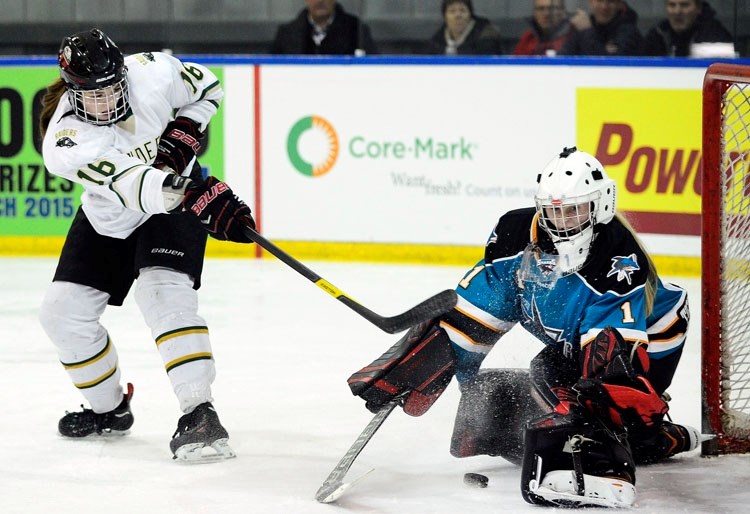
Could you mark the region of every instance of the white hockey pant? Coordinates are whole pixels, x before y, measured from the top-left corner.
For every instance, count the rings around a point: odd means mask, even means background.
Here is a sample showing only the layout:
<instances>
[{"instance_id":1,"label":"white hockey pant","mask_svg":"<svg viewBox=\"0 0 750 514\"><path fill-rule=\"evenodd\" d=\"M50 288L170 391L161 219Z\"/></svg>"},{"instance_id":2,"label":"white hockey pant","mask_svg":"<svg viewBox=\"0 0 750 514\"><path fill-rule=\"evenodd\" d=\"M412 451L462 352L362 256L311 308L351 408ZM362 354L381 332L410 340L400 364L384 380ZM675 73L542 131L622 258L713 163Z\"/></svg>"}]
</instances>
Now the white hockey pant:
<instances>
[{"instance_id":1,"label":"white hockey pant","mask_svg":"<svg viewBox=\"0 0 750 514\"><path fill-rule=\"evenodd\" d=\"M211 396L211 385L215 377L215 369L208 332L205 320L197 314L198 302L197 293L193 288L193 279L188 275L168 268L150 267L141 270L135 289L135 299L152 334L183 412L190 412L199 404L213 400Z\"/></svg>"},{"instance_id":2,"label":"white hockey pant","mask_svg":"<svg viewBox=\"0 0 750 514\"><path fill-rule=\"evenodd\" d=\"M100 323L100 318L106 307L109 295L93 288L70 282L53 282L47 291L40 308L39 319L44 330L57 348L59 359L76 387L80 390L95 412L101 413L113 410L122 400L123 393L120 381L117 352L105 329Z\"/></svg>"},{"instance_id":3,"label":"white hockey pant","mask_svg":"<svg viewBox=\"0 0 750 514\"><path fill-rule=\"evenodd\" d=\"M197 293L192 287L193 281L188 275L165 268L146 268L141 271L135 290L136 301L155 340L181 408L185 412L189 412L199 404L212 400L210 387L215 377L215 370L206 323L197 313ZM120 382L120 372L116 350L106 330L100 323L100 318L106 307L109 295L90 287L68 282L52 282L41 305L39 316L42 326L57 348L59 358L75 386L80 390L95 412L102 413L112 410L121 402L123 392Z\"/></svg>"}]
</instances>

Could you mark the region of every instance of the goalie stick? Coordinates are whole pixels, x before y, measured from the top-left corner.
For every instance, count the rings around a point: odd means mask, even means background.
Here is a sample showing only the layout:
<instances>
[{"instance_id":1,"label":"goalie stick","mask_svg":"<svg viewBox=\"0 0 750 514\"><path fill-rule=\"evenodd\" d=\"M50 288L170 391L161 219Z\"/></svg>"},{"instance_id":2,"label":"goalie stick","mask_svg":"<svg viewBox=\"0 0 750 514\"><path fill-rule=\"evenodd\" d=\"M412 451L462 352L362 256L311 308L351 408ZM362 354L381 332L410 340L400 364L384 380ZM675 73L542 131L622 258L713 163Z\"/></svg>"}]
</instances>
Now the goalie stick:
<instances>
[{"instance_id":1,"label":"goalie stick","mask_svg":"<svg viewBox=\"0 0 750 514\"><path fill-rule=\"evenodd\" d=\"M315 498L318 502L325 503L329 503L335 501L342 496L344 492L372 471L372 469L353 481L343 483L343 479L351 467L354 461L386 419L401 401L401 397L397 397L378 411L360 434L346 453L331 472L316 493Z\"/></svg>"},{"instance_id":2,"label":"goalie stick","mask_svg":"<svg viewBox=\"0 0 750 514\"><path fill-rule=\"evenodd\" d=\"M445 290L429 298L412 308L400 314L390 317L385 317L378 314L358 303L332 284L324 279L251 228L245 227L246 234L250 239L332 296L385 332L393 334L403 331L413 326L436 317L452 309L457 304L457 296L454 290Z\"/></svg>"}]
</instances>

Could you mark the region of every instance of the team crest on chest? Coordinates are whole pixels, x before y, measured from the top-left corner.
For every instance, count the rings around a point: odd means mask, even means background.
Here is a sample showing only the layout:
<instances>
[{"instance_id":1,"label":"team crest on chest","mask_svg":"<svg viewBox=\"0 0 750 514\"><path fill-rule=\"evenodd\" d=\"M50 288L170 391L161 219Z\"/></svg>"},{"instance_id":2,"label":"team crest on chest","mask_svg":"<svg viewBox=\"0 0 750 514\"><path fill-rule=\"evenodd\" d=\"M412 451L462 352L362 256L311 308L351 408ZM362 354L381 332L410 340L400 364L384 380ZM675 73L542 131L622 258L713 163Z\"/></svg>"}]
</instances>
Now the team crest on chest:
<instances>
[{"instance_id":1,"label":"team crest on chest","mask_svg":"<svg viewBox=\"0 0 750 514\"><path fill-rule=\"evenodd\" d=\"M612 258L612 266L610 271L608 272L607 277L615 275L618 282L624 280L626 280L629 285L632 283L632 273L641 269L637 262L637 258L635 254L632 254L626 257L624 256L616 256Z\"/></svg>"},{"instance_id":2,"label":"team crest on chest","mask_svg":"<svg viewBox=\"0 0 750 514\"><path fill-rule=\"evenodd\" d=\"M66 136L61 138L56 141L56 147L72 147L78 145L72 139Z\"/></svg>"}]
</instances>

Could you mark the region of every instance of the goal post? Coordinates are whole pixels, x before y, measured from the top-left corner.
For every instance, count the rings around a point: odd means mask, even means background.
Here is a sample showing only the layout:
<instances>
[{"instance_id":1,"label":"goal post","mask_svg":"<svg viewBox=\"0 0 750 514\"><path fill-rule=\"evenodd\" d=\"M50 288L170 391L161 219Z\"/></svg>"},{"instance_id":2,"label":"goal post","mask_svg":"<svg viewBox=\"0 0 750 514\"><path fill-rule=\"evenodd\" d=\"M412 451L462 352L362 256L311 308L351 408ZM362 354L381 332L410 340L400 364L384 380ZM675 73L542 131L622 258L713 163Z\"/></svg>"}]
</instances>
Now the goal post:
<instances>
[{"instance_id":1,"label":"goal post","mask_svg":"<svg viewBox=\"0 0 750 514\"><path fill-rule=\"evenodd\" d=\"M717 63L711 65L706 72L703 85L702 190L702 359L702 432L716 437L703 443L703 455L750 452L750 66Z\"/></svg>"}]
</instances>

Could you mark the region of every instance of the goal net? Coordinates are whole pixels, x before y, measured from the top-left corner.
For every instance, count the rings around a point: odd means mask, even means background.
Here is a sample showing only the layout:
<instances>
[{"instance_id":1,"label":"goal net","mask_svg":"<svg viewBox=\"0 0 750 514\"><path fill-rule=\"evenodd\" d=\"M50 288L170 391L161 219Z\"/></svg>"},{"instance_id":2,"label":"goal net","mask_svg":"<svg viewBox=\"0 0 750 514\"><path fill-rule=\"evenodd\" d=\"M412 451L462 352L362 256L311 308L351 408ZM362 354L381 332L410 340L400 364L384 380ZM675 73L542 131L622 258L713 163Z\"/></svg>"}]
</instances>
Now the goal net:
<instances>
[{"instance_id":1,"label":"goal net","mask_svg":"<svg viewBox=\"0 0 750 514\"><path fill-rule=\"evenodd\" d=\"M702 330L703 432L716 435L714 439L703 443L703 454L750 452L750 66L717 63L710 66L705 75L703 90L702 254Z\"/></svg>"}]
</instances>

